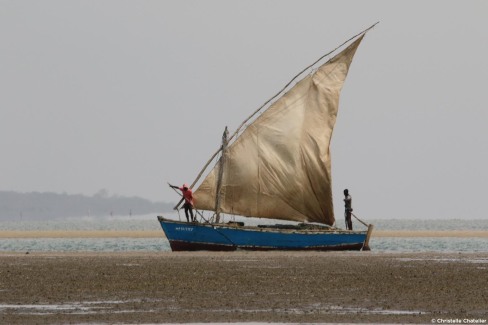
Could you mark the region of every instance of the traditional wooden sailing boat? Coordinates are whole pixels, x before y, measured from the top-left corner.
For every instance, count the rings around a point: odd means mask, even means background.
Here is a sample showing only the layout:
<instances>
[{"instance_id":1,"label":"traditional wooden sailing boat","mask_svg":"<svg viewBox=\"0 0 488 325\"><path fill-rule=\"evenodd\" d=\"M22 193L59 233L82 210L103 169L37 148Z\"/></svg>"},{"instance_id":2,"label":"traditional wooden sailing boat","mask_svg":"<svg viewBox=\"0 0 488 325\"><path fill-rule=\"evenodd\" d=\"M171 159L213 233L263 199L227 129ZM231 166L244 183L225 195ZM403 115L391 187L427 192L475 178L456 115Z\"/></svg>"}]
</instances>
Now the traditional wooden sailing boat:
<instances>
[{"instance_id":1,"label":"traditional wooden sailing boat","mask_svg":"<svg viewBox=\"0 0 488 325\"><path fill-rule=\"evenodd\" d=\"M364 36L375 24L347 41L299 73L284 88L249 117L229 139L226 127L221 146L203 169L191 187L195 185L208 166L220 154L216 164L194 192L195 209L213 212L210 220L200 223L190 223L166 219L160 216L158 218L173 251L190 250L360 250L369 249L368 244L373 226L364 223L367 229L359 231L343 230L335 227L331 181L331 163L329 147L338 111L339 96L355 53ZM221 220L224 213L228 215L293 221L297 224L247 226L242 222L225 222ZM337 52L340 52L324 63L319 63ZM304 75L302 79L294 84L295 80Z\"/></svg>"}]
</instances>

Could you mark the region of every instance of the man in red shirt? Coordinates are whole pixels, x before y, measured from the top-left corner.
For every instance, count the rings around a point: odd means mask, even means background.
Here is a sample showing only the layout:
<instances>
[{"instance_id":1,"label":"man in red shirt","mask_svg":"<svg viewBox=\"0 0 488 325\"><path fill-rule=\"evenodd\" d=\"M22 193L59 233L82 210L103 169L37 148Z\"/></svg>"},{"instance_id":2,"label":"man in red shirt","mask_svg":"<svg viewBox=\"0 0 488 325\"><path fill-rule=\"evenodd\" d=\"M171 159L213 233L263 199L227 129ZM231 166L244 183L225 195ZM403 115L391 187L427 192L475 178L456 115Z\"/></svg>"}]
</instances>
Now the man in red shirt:
<instances>
[{"instance_id":1,"label":"man in red shirt","mask_svg":"<svg viewBox=\"0 0 488 325\"><path fill-rule=\"evenodd\" d=\"M189 185L185 184L184 183L182 187L175 186L170 184L170 187L177 189L179 189L182 193L185 202L184 205L185 213L187 221L188 222L192 221L192 222L196 221L196 218L194 218L193 209L194 205L192 191L188 186ZM190 218L191 215L191 220Z\"/></svg>"}]
</instances>

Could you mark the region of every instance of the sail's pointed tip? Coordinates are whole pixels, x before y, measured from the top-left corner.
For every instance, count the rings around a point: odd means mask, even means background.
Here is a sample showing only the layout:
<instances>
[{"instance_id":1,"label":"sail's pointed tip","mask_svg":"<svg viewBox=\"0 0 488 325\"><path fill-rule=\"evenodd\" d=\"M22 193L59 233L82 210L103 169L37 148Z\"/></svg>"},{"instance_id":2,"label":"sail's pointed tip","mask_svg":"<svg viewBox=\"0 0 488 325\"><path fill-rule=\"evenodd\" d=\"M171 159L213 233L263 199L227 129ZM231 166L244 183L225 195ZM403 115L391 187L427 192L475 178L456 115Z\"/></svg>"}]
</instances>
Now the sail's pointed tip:
<instances>
[{"instance_id":1,"label":"sail's pointed tip","mask_svg":"<svg viewBox=\"0 0 488 325\"><path fill-rule=\"evenodd\" d=\"M346 43L350 41L355 40L355 39L364 37L367 32L368 32L381 22L379 21L377 21L377 22L373 24L369 27L365 29L348 40Z\"/></svg>"},{"instance_id":2,"label":"sail's pointed tip","mask_svg":"<svg viewBox=\"0 0 488 325\"><path fill-rule=\"evenodd\" d=\"M365 36L365 34L374 28L381 22L379 21L377 21L377 22L373 24L359 33L354 36L347 41L350 41L359 38L361 38Z\"/></svg>"}]
</instances>

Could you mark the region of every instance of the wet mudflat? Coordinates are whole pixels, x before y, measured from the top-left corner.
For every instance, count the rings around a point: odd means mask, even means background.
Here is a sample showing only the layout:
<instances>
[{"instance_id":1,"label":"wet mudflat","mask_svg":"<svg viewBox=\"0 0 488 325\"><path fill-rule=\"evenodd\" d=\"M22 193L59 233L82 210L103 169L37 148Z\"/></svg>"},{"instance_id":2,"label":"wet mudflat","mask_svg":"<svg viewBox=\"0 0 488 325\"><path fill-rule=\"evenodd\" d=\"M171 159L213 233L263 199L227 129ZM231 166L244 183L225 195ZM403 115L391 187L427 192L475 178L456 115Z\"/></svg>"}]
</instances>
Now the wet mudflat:
<instances>
[{"instance_id":1,"label":"wet mudflat","mask_svg":"<svg viewBox=\"0 0 488 325\"><path fill-rule=\"evenodd\" d=\"M241 252L223 253L203 252L187 253L157 252L151 253L0 253L0 324L117 323L233 322L294 322L431 323L432 319L488 319L488 253L418 253L330 252Z\"/></svg>"}]
</instances>

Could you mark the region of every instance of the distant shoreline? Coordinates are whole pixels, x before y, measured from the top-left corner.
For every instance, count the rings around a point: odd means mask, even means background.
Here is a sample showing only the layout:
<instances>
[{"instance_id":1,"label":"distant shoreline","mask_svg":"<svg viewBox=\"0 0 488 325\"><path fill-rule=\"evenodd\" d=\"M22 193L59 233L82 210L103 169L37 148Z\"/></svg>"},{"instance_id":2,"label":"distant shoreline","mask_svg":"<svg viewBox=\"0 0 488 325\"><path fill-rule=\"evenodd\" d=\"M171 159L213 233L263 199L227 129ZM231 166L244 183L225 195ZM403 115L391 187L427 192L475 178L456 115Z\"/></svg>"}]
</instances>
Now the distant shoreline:
<instances>
[{"instance_id":1,"label":"distant shoreline","mask_svg":"<svg viewBox=\"0 0 488 325\"><path fill-rule=\"evenodd\" d=\"M0 201L2 204L0 207L0 220L5 221L16 221L24 219L34 221L44 221L58 218L96 216L121 216L126 215L130 216L161 213L161 211L171 211L175 203L155 202L139 197L127 197L114 195L110 196L107 190L101 190L92 196L88 196L80 194L74 194L46 192L33 192L25 193L10 191L0 191Z\"/></svg>"},{"instance_id":2,"label":"distant shoreline","mask_svg":"<svg viewBox=\"0 0 488 325\"><path fill-rule=\"evenodd\" d=\"M165 237L163 230L138 230L134 231L128 230L83 230L79 231L65 230L45 230L33 231L5 230L0 232L0 238L154 238ZM414 238L419 237L445 237L468 238L488 238L488 230L479 231L461 230L430 231L417 231L387 230L385 231L373 231L373 237L399 237L403 238L410 237Z\"/></svg>"}]
</instances>

